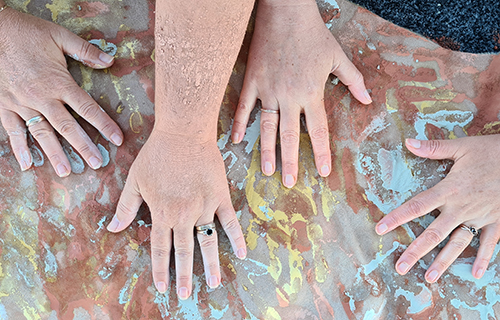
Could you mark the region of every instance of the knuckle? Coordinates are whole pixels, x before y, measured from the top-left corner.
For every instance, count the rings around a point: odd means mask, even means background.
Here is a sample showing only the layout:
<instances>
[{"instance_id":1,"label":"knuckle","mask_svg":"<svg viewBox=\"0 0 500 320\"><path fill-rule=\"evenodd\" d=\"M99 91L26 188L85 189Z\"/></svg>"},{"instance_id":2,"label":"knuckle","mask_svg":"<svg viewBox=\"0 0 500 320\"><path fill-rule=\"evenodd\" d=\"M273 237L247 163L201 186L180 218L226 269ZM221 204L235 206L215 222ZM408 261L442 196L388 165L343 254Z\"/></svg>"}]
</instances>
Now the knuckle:
<instances>
[{"instance_id":1,"label":"knuckle","mask_svg":"<svg viewBox=\"0 0 500 320\"><path fill-rule=\"evenodd\" d=\"M192 259L193 249L191 246L186 246L176 246L175 249L175 255L177 259L184 261Z\"/></svg>"},{"instance_id":2,"label":"knuckle","mask_svg":"<svg viewBox=\"0 0 500 320\"><path fill-rule=\"evenodd\" d=\"M152 247L152 259L156 260L159 259L161 260L168 259L170 255L170 250L161 247L153 246Z\"/></svg>"},{"instance_id":3,"label":"knuckle","mask_svg":"<svg viewBox=\"0 0 500 320\"><path fill-rule=\"evenodd\" d=\"M76 124L74 120L72 119L64 119L57 123L58 132L59 131L61 135L66 136L72 135L76 133Z\"/></svg>"},{"instance_id":4,"label":"knuckle","mask_svg":"<svg viewBox=\"0 0 500 320\"><path fill-rule=\"evenodd\" d=\"M238 104L238 108L237 106L238 112L246 113L244 114L249 113L253 110L252 109L248 104L241 102L239 103Z\"/></svg>"},{"instance_id":5,"label":"knuckle","mask_svg":"<svg viewBox=\"0 0 500 320\"><path fill-rule=\"evenodd\" d=\"M88 42L86 41L82 41L81 44L80 51L79 49L80 55L80 56L88 59L89 58L93 58L96 48Z\"/></svg>"},{"instance_id":6,"label":"knuckle","mask_svg":"<svg viewBox=\"0 0 500 320\"><path fill-rule=\"evenodd\" d=\"M214 235L210 236L204 236L201 242L200 243L200 247L203 249L215 247L217 247L217 238L214 233Z\"/></svg>"},{"instance_id":7,"label":"knuckle","mask_svg":"<svg viewBox=\"0 0 500 320\"><path fill-rule=\"evenodd\" d=\"M429 153L432 157L433 156L437 154L439 149L440 149L441 145L440 141L436 140L428 140L428 145Z\"/></svg>"},{"instance_id":8,"label":"knuckle","mask_svg":"<svg viewBox=\"0 0 500 320\"><path fill-rule=\"evenodd\" d=\"M37 125L39 126L34 126L30 128L30 131L32 135L35 139L39 141L39 140L44 139L48 137L52 134L53 134L53 130L49 127L41 125Z\"/></svg>"},{"instance_id":9,"label":"knuckle","mask_svg":"<svg viewBox=\"0 0 500 320\"><path fill-rule=\"evenodd\" d=\"M240 224L237 218L235 217L226 221L222 224L224 230L226 230L226 232L235 231L241 230Z\"/></svg>"},{"instance_id":10,"label":"knuckle","mask_svg":"<svg viewBox=\"0 0 500 320\"><path fill-rule=\"evenodd\" d=\"M452 247L455 251L462 251L469 245L469 241L467 241L463 239L451 239L448 243L448 245Z\"/></svg>"},{"instance_id":11,"label":"knuckle","mask_svg":"<svg viewBox=\"0 0 500 320\"><path fill-rule=\"evenodd\" d=\"M269 120L266 120L261 123L261 132L264 133L272 133L276 134L277 130L277 123Z\"/></svg>"},{"instance_id":12,"label":"knuckle","mask_svg":"<svg viewBox=\"0 0 500 320\"><path fill-rule=\"evenodd\" d=\"M329 137L329 133L328 128L324 127L317 127L319 128L315 128L309 132L310 137L314 140L327 140Z\"/></svg>"},{"instance_id":13,"label":"knuckle","mask_svg":"<svg viewBox=\"0 0 500 320\"><path fill-rule=\"evenodd\" d=\"M489 255L495 251L497 244L496 242L492 241L486 241L481 244ZM488 260L489 262L489 259Z\"/></svg>"},{"instance_id":14,"label":"knuckle","mask_svg":"<svg viewBox=\"0 0 500 320\"><path fill-rule=\"evenodd\" d=\"M419 256L416 251L412 250L406 250L404 254L410 263L410 266L413 263L417 262L420 258L420 254Z\"/></svg>"},{"instance_id":15,"label":"knuckle","mask_svg":"<svg viewBox=\"0 0 500 320\"><path fill-rule=\"evenodd\" d=\"M424 241L428 244L435 246L439 244L443 239L442 232L437 229L431 228L427 228L422 235Z\"/></svg>"},{"instance_id":16,"label":"knuckle","mask_svg":"<svg viewBox=\"0 0 500 320\"><path fill-rule=\"evenodd\" d=\"M117 206L117 211L129 217L130 216L135 216L135 212L129 207L127 205L120 201Z\"/></svg>"},{"instance_id":17,"label":"knuckle","mask_svg":"<svg viewBox=\"0 0 500 320\"><path fill-rule=\"evenodd\" d=\"M189 283L191 281L192 277L190 274L179 274L177 277L178 283L181 284ZM181 272L185 272L187 271L183 271Z\"/></svg>"},{"instance_id":18,"label":"knuckle","mask_svg":"<svg viewBox=\"0 0 500 320\"><path fill-rule=\"evenodd\" d=\"M411 218L411 220L425 213L426 208L424 204L421 200L417 199L412 199L412 200L408 202L408 206L406 212L405 212L408 218Z\"/></svg>"},{"instance_id":19,"label":"knuckle","mask_svg":"<svg viewBox=\"0 0 500 320\"><path fill-rule=\"evenodd\" d=\"M98 118L98 117L102 112L93 101L85 101L77 109L79 114L84 118L89 121L92 121Z\"/></svg>"},{"instance_id":20,"label":"knuckle","mask_svg":"<svg viewBox=\"0 0 500 320\"><path fill-rule=\"evenodd\" d=\"M297 144L299 140L299 137L298 132L291 130L286 130L282 132L280 138L282 143L287 144Z\"/></svg>"}]
</instances>

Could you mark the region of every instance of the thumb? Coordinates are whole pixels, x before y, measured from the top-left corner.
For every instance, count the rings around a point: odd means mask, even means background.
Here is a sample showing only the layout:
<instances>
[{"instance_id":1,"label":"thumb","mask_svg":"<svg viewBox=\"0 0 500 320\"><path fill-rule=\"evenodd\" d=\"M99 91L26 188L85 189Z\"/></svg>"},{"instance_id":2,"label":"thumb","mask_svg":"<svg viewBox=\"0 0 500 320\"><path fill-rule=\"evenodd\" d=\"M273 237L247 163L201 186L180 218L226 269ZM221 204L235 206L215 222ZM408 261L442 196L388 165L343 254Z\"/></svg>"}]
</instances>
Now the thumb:
<instances>
[{"instance_id":1,"label":"thumb","mask_svg":"<svg viewBox=\"0 0 500 320\"><path fill-rule=\"evenodd\" d=\"M68 30L64 29L61 33L61 36L58 43L61 46L64 53L74 59L81 62L85 65L97 69L103 69L111 66L114 61L114 57L102 51L96 47Z\"/></svg>"},{"instance_id":2,"label":"thumb","mask_svg":"<svg viewBox=\"0 0 500 320\"><path fill-rule=\"evenodd\" d=\"M137 212L143 201L143 200L136 186L136 183L132 176L129 175L122 193L119 200L117 207L116 212L112 220L107 227L108 231L113 232L118 232L126 228L133 220L137 214Z\"/></svg>"},{"instance_id":3,"label":"thumb","mask_svg":"<svg viewBox=\"0 0 500 320\"><path fill-rule=\"evenodd\" d=\"M421 157L432 159L447 159L456 160L457 156L456 155L460 147L464 141L463 139L445 140L426 140L406 139L406 148L414 154Z\"/></svg>"},{"instance_id":4,"label":"thumb","mask_svg":"<svg viewBox=\"0 0 500 320\"><path fill-rule=\"evenodd\" d=\"M339 52L334 56L339 58L338 60L334 61L334 65L331 72L338 77L341 82L348 87L352 95L359 101L364 104L369 104L373 102L365 86L364 79L362 74L348 58L339 46L338 48Z\"/></svg>"}]
</instances>

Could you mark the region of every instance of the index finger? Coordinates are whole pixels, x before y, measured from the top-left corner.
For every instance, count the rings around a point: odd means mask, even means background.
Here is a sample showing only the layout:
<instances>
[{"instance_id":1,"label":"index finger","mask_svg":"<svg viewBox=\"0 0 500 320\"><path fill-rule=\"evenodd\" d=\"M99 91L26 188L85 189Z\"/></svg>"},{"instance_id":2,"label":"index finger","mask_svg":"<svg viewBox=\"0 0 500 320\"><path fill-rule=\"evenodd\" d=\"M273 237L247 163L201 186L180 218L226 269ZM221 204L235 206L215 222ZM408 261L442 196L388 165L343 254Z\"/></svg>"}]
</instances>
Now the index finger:
<instances>
[{"instance_id":1,"label":"index finger","mask_svg":"<svg viewBox=\"0 0 500 320\"><path fill-rule=\"evenodd\" d=\"M440 196L439 184L431 188L420 193L394 210L392 211L379 221L376 226L376 230L377 234L382 235L393 230L397 227L406 223L414 219L429 213L435 209L441 207L444 203L444 198Z\"/></svg>"}]
</instances>

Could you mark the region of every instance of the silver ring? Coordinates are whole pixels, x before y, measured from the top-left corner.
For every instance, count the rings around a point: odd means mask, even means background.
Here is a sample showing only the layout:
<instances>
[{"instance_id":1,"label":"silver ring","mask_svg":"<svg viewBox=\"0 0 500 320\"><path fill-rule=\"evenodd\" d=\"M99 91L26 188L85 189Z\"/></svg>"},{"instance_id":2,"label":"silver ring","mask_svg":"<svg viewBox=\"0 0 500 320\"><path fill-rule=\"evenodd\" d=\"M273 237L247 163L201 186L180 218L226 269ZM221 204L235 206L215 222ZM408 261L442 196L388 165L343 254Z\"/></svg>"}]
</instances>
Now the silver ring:
<instances>
[{"instance_id":1,"label":"silver ring","mask_svg":"<svg viewBox=\"0 0 500 320\"><path fill-rule=\"evenodd\" d=\"M468 231L474 236L477 236L478 235L478 231L473 227L468 226L464 224L461 224L457 227L463 230Z\"/></svg>"},{"instance_id":2,"label":"silver ring","mask_svg":"<svg viewBox=\"0 0 500 320\"><path fill-rule=\"evenodd\" d=\"M207 236L213 236L211 235L215 234L215 223L211 223L199 226L196 226L195 228L197 232L197 233L206 235Z\"/></svg>"},{"instance_id":3,"label":"silver ring","mask_svg":"<svg viewBox=\"0 0 500 320\"><path fill-rule=\"evenodd\" d=\"M267 109L261 108L261 111L266 113L275 114L279 114L279 110Z\"/></svg>"},{"instance_id":4,"label":"silver ring","mask_svg":"<svg viewBox=\"0 0 500 320\"><path fill-rule=\"evenodd\" d=\"M28 128L33 125L37 124L45 119L42 115L38 115L26 121L25 123Z\"/></svg>"}]
</instances>

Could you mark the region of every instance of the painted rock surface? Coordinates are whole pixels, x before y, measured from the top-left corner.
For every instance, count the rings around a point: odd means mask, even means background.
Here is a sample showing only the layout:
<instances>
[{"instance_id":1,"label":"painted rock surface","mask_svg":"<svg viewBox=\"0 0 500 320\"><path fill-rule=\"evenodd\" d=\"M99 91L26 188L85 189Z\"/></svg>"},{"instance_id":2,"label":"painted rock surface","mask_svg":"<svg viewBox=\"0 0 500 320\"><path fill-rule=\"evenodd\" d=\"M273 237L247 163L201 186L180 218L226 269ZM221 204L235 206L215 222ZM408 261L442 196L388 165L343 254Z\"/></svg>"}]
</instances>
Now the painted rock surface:
<instances>
[{"instance_id":1,"label":"painted rock surface","mask_svg":"<svg viewBox=\"0 0 500 320\"><path fill-rule=\"evenodd\" d=\"M490 267L480 281L472 278L471 269L477 248L477 239L435 284L425 283L424 272L439 250L432 251L404 277L395 273L394 263L405 248L433 220L431 216L416 220L380 238L374 231L375 221L417 193L432 186L445 176L451 163L417 158L404 148L403 141L408 137L433 139L497 133L500 129L499 108L500 59L496 56L467 54L450 51L381 19L351 3L317 0L325 21L364 76L374 101L369 107L354 100L344 86L332 77L325 87L325 102L329 119L334 170L328 178L320 178L315 169L310 141L304 128L301 136L300 169L297 186L290 190L283 188L279 171L272 177L264 177L260 171L259 136L259 110L253 112L247 135L241 145L232 145L229 140L231 121L241 87L250 36L246 40L229 84L220 115L218 144L225 160L234 205L245 233L249 250L247 259L241 262L233 254L226 235L219 233L222 286L214 291L206 287L199 248L195 252L193 297L179 302L173 290L161 295L153 288L150 255L150 216L145 205L131 226L119 234L108 233L105 228L112 216L130 166L151 131L154 120L154 0L105 0L93 2L28 0L11 2L13 7L61 24L86 39L103 39L116 45L116 62L111 69L95 71L74 61L69 62L70 71L78 82L119 124L125 133L125 143L115 148L79 118L104 155L106 166L96 171L89 169L78 154L66 143L64 147L72 163L72 176L62 179L57 177L37 144L33 143L31 149L36 161L33 169L21 174L3 131L0 146L0 240L0 319L380 319L485 319L499 317L500 283L497 249ZM175 269L172 265L172 281L175 286Z\"/></svg>"}]
</instances>

